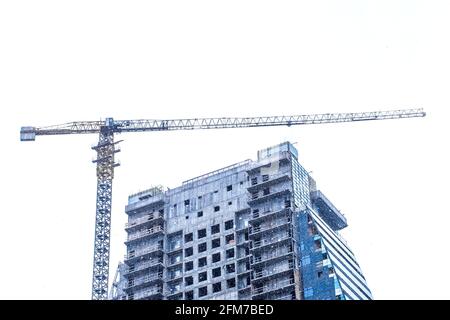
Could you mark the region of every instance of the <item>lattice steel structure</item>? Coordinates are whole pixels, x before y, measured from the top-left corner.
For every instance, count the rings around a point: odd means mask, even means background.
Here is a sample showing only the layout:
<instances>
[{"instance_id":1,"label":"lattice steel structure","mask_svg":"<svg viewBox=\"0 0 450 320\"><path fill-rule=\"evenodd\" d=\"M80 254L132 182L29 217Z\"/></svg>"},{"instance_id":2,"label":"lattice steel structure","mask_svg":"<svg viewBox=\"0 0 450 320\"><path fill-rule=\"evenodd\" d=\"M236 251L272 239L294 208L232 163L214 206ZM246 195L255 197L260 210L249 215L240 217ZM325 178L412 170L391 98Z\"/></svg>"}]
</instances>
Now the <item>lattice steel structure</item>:
<instances>
[{"instance_id":1,"label":"lattice steel structure","mask_svg":"<svg viewBox=\"0 0 450 320\"><path fill-rule=\"evenodd\" d=\"M234 117L210 118L203 118L160 120L149 119L129 120L114 120L111 118L107 118L107 126L114 132L160 131L173 130L209 129L232 128L275 126L284 126L314 124L337 123L358 121L381 120L420 117L427 115L422 109L406 109L402 110L382 111L353 113L333 113L302 115L286 116L252 117L240 118ZM57 125L39 128L31 127L22 127L21 134L29 134L25 140L34 140L35 135L87 134L98 133L105 126L105 122L101 121L80 121Z\"/></svg>"},{"instance_id":2,"label":"lattice steel structure","mask_svg":"<svg viewBox=\"0 0 450 320\"><path fill-rule=\"evenodd\" d=\"M187 130L277 126L335 123L359 121L380 120L423 117L427 114L421 109L407 109L401 110L349 113L333 113L287 116L253 117L240 118L236 117L159 120L150 119L128 120L115 120L108 118L104 121L81 121L45 127L22 127L20 132L21 141L34 141L37 135L93 134L99 134L99 143L92 148L97 152L97 157L94 161L97 165L97 196L92 287L92 299L97 300L108 299L109 262L112 194L112 182L114 175L114 168L120 164L115 162L114 155L121 150L116 147L118 142L114 142L114 133L153 131Z\"/></svg>"},{"instance_id":3,"label":"lattice steel structure","mask_svg":"<svg viewBox=\"0 0 450 320\"><path fill-rule=\"evenodd\" d=\"M115 153L121 150L115 148L114 137L114 132L110 126L103 126L100 128L99 143L92 148L97 151L97 159L93 161L97 166L97 187L96 210L94 249L93 276L92 281L92 300L106 300L108 297L108 285L110 242L111 217L112 197L112 182L114 175L114 167L118 166L114 159Z\"/></svg>"}]
</instances>

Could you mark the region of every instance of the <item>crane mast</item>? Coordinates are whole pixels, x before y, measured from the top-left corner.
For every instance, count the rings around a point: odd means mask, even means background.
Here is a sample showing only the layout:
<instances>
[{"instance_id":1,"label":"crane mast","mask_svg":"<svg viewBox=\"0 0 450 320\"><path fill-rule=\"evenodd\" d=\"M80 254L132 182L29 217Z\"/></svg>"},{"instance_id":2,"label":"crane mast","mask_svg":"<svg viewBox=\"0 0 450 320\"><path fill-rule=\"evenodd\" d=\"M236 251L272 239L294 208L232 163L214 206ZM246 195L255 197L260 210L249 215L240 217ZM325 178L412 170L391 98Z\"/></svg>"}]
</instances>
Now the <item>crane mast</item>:
<instances>
[{"instance_id":1,"label":"crane mast","mask_svg":"<svg viewBox=\"0 0 450 320\"><path fill-rule=\"evenodd\" d=\"M92 300L105 300L108 296L108 288L110 245L111 215L112 201L112 182L114 175L114 168L120 164L115 162L114 155L121 150L116 148L116 144L114 141L114 133L109 126L104 126L100 129L98 145L92 147L97 153L97 159L93 161L97 166L97 186L95 231L92 288Z\"/></svg>"},{"instance_id":2,"label":"crane mast","mask_svg":"<svg viewBox=\"0 0 450 320\"><path fill-rule=\"evenodd\" d=\"M108 298L109 263L110 257L110 240L112 197L112 183L114 176L114 168L120 165L115 160L115 156L120 150L117 146L120 141L114 142L114 133L120 133L156 131L239 128L250 127L285 126L313 124L340 123L345 122L379 120L423 117L427 114L421 109L405 109L400 110L348 113L330 113L287 116L253 117L240 118L236 117L158 120L150 119L128 120L116 120L107 117L105 121L80 121L46 127L22 127L20 133L21 141L34 141L37 135L95 134L99 134L99 142L92 149L96 151L97 157L93 161L97 166L97 187L93 269L92 282L92 300L104 300Z\"/></svg>"}]
</instances>

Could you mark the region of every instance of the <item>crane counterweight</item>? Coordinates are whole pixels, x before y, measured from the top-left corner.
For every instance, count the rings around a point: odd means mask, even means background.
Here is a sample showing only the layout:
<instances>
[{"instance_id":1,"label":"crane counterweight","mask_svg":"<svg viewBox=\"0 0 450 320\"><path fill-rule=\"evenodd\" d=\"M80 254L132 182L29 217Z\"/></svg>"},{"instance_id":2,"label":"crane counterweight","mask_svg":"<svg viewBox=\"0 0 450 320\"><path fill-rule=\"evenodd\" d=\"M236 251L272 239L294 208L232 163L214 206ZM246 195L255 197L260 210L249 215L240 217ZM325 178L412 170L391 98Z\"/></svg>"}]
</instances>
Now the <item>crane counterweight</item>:
<instances>
[{"instance_id":1,"label":"crane counterweight","mask_svg":"<svg viewBox=\"0 0 450 320\"><path fill-rule=\"evenodd\" d=\"M22 127L20 133L20 140L23 141L35 141L36 134L35 132L35 128L33 127Z\"/></svg>"}]
</instances>

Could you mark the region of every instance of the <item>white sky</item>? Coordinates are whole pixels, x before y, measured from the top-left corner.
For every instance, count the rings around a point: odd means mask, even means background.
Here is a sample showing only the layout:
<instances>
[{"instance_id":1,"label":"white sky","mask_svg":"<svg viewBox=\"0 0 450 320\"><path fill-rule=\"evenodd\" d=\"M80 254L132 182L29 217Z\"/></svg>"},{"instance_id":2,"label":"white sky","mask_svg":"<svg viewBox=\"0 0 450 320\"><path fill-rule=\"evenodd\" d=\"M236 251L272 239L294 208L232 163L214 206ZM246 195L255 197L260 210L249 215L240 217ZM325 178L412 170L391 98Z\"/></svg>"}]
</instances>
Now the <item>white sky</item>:
<instances>
[{"instance_id":1,"label":"white sky","mask_svg":"<svg viewBox=\"0 0 450 320\"><path fill-rule=\"evenodd\" d=\"M19 143L19 128L25 125L42 126L78 120L94 120L111 116L119 119L273 115L377 110L414 107L424 107L428 114L426 118L301 127L124 134L114 186L111 277L125 250L124 208L129 194L159 183L174 188L184 180L248 158L256 158L256 150L287 140L296 143L302 164L311 171L320 188L347 217L350 226L343 233L355 253L376 299L449 299L450 280L444 273L450 261L448 250L450 221L448 205L449 157L448 137L450 70L449 20L450 1L342 1L0 1L0 107L2 150L0 169L2 207L0 217L0 299L90 299L95 210L96 182L93 146L98 136L38 137L35 143Z\"/></svg>"}]
</instances>

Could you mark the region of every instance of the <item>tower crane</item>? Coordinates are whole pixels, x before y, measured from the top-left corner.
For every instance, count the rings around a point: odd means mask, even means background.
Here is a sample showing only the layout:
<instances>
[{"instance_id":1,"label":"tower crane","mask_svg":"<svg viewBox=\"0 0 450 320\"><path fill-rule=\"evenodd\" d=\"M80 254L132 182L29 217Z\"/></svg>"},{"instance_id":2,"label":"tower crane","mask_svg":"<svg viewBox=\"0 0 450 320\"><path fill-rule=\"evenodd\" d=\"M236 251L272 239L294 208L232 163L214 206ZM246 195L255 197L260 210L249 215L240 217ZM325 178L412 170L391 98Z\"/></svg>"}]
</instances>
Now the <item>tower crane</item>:
<instances>
[{"instance_id":1,"label":"tower crane","mask_svg":"<svg viewBox=\"0 0 450 320\"><path fill-rule=\"evenodd\" d=\"M20 133L21 141L34 141L36 136L47 135L92 134L99 134L98 143L91 148L96 151L97 157L93 161L97 167L97 187L95 233L92 284L92 300L103 300L108 298L108 289L110 250L111 209L112 201L112 183L114 175L114 170L119 164L115 162L115 154L120 151L117 144L123 140L114 141L114 134L136 132L205 129L238 128L250 127L283 126L335 123L361 121L395 119L419 117L423 117L427 114L421 109L406 109L400 110L350 113L331 113L288 116L252 117L241 118L237 117L158 120L147 119L133 120L116 120L107 117L105 121L81 121L45 127L22 127Z\"/></svg>"}]
</instances>

